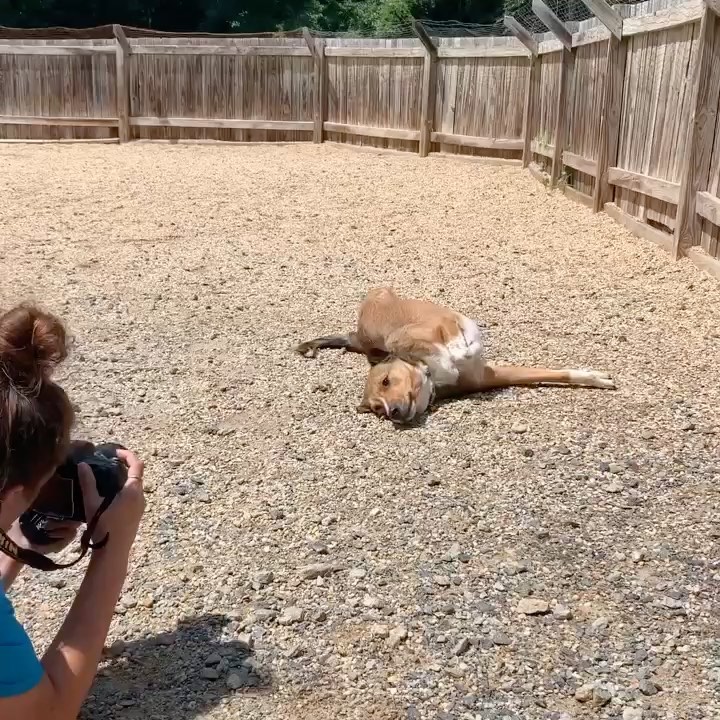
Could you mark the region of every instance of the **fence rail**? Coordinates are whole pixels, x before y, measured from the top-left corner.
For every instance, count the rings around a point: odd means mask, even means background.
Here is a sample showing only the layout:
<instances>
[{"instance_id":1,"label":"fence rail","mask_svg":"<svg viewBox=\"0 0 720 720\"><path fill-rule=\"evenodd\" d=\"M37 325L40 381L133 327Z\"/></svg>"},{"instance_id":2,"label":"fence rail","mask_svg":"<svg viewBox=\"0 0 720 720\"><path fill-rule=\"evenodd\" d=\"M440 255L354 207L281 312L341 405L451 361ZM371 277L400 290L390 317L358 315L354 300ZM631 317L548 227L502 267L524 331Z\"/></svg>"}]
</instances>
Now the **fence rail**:
<instances>
[{"instance_id":1,"label":"fence rail","mask_svg":"<svg viewBox=\"0 0 720 720\"><path fill-rule=\"evenodd\" d=\"M341 141L417 151L423 156L433 152L473 154L520 162L545 183L561 187L569 197L597 211L602 210L639 235L657 243L677 257L685 255L720 277L720 127L715 126L720 107L720 4L718 0L651 0L630 6L610 5L604 0L582 0L595 17L579 23L565 23L541 0L533 0L533 10L550 32L534 35L513 17L504 21L512 36L485 38L432 38L417 24L415 39L359 40L314 37L308 31L293 37L126 37L121 27L114 26L114 40L0 40L0 141L99 140L104 142L140 139Z\"/></svg>"}]
</instances>

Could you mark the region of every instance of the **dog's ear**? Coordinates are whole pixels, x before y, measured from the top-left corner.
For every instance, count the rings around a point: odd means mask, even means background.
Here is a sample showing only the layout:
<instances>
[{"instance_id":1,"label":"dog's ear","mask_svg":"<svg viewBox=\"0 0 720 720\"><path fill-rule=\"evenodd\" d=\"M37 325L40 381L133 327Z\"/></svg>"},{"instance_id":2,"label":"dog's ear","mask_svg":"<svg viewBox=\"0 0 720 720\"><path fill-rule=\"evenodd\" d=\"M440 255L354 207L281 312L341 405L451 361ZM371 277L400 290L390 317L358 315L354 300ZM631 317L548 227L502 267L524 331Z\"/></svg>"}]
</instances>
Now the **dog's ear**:
<instances>
[{"instance_id":1,"label":"dog's ear","mask_svg":"<svg viewBox=\"0 0 720 720\"><path fill-rule=\"evenodd\" d=\"M371 413L372 411L370 407L365 400L355 408L358 414L364 414Z\"/></svg>"}]
</instances>

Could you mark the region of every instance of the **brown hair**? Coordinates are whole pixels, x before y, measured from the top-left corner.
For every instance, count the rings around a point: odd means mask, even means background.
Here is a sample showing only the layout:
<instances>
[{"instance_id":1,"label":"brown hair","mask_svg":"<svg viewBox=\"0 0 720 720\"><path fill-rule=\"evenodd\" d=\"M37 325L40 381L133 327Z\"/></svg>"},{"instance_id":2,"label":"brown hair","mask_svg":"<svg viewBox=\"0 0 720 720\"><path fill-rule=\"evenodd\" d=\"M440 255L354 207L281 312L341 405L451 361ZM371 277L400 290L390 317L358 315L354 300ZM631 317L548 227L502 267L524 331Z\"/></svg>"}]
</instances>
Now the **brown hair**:
<instances>
[{"instance_id":1,"label":"brown hair","mask_svg":"<svg viewBox=\"0 0 720 720\"><path fill-rule=\"evenodd\" d=\"M67 338L65 328L59 319L31 305L21 305L0 315L0 493L19 485L32 490L63 461L69 442L69 433L74 420L74 411L65 391L51 380L52 370L67 357Z\"/></svg>"}]
</instances>

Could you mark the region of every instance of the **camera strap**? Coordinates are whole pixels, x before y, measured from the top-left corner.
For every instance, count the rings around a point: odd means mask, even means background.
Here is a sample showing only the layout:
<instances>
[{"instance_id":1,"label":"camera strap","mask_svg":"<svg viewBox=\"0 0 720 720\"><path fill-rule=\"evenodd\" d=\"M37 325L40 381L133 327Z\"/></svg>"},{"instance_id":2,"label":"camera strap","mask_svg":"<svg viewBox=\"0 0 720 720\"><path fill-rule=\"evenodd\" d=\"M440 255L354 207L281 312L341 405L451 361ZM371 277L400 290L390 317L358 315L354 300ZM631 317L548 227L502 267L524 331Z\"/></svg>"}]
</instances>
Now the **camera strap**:
<instances>
[{"instance_id":1,"label":"camera strap","mask_svg":"<svg viewBox=\"0 0 720 720\"><path fill-rule=\"evenodd\" d=\"M6 535L5 531L0 531L0 551L12 558L35 569L43 571L50 571L72 567L83 559L87 554L89 550L101 549L108 543L109 535L94 543L91 539L101 515L105 512L112 502L113 497L103 498L97 510L81 536L81 551L79 556L69 563L59 564L48 557L36 551L20 547Z\"/></svg>"}]
</instances>

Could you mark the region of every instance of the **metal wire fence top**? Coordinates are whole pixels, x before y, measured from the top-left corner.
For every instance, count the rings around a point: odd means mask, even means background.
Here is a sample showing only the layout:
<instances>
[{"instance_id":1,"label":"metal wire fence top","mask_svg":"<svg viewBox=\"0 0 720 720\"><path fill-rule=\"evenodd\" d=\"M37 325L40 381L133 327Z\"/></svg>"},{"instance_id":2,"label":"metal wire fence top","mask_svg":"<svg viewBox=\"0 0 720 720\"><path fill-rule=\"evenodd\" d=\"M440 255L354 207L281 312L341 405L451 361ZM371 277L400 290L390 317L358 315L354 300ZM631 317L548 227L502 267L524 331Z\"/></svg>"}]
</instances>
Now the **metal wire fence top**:
<instances>
[{"instance_id":1,"label":"metal wire fence top","mask_svg":"<svg viewBox=\"0 0 720 720\"><path fill-rule=\"evenodd\" d=\"M419 21L429 35L437 37L502 37L511 35L510 31L505 27L502 21L491 24L483 24L467 23L455 21L436 21L424 19Z\"/></svg>"}]
</instances>

